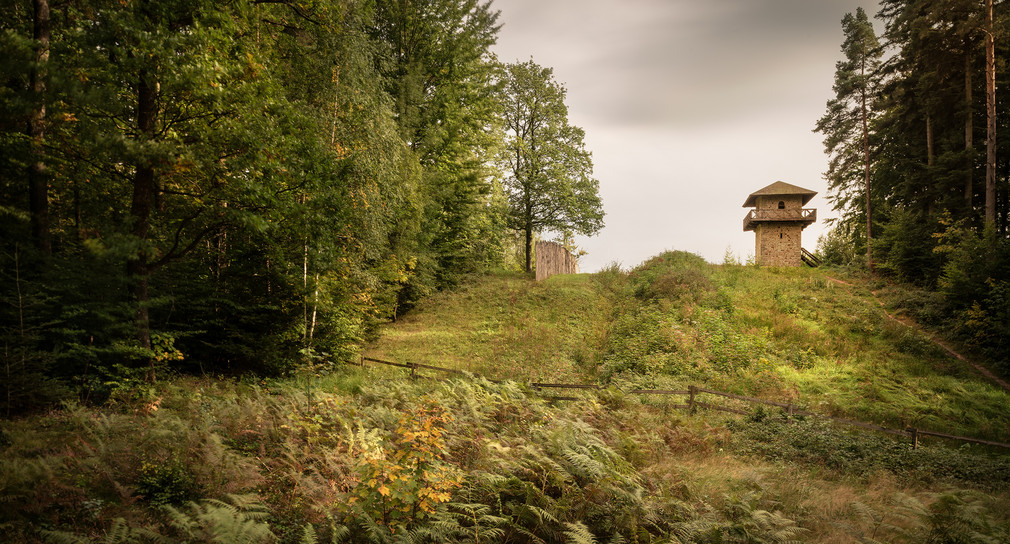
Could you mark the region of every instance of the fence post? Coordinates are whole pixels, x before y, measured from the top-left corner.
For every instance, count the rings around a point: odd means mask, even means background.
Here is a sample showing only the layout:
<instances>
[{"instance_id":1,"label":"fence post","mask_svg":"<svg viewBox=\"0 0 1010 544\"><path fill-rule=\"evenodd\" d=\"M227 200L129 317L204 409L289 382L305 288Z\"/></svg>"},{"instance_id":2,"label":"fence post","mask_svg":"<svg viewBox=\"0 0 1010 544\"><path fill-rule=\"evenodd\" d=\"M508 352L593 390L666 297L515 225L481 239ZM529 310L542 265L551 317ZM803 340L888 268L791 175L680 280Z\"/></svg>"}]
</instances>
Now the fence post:
<instances>
[{"instance_id":1,"label":"fence post","mask_svg":"<svg viewBox=\"0 0 1010 544\"><path fill-rule=\"evenodd\" d=\"M911 432L912 436L912 444L913 450L918 448L918 444L919 436L918 429L914 428L910 428L909 431Z\"/></svg>"},{"instance_id":2,"label":"fence post","mask_svg":"<svg viewBox=\"0 0 1010 544\"><path fill-rule=\"evenodd\" d=\"M792 404L790 403L791 404L787 404L787 423L792 423L794 408Z\"/></svg>"},{"instance_id":3,"label":"fence post","mask_svg":"<svg viewBox=\"0 0 1010 544\"><path fill-rule=\"evenodd\" d=\"M417 370L417 363L410 363L411 365L411 378L412 380L416 380L417 374L416 376Z\"/></svg>"},{"instance_id":4,"label":"fence post","mask_svg":"<svg viewBox=\"0 0 1010 544\"><path fill-rule=\"evenodd\" d=\"M696 412L695 400L696 390L696 386L692 385L688 389L689 393L688 408L689 414L695 414Z\"/></svg>"}]
</instances>

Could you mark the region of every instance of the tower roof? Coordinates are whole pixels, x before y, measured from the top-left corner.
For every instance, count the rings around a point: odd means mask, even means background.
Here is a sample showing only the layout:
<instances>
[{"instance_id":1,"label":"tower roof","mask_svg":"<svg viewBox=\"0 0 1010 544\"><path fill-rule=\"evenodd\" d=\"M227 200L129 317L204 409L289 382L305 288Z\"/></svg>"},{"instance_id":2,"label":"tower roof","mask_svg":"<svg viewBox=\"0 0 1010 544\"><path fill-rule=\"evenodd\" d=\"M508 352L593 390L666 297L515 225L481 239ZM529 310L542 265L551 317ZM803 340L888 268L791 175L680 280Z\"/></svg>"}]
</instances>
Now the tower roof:
<instances>
[{"instance_id":1,"label":"tower roof","mask_svg":"<svg viewBox=\"0 0 1010 544\"><path fill-rule=\"evenodd\" d=\"M756 207L756 197L761 196L799 195L803 197L801 205L806 205L809 200L818 193L816 192L780 181L777 181L772 184L765 187L749 195L742 207Z\"/></svg>"}]
</instances>

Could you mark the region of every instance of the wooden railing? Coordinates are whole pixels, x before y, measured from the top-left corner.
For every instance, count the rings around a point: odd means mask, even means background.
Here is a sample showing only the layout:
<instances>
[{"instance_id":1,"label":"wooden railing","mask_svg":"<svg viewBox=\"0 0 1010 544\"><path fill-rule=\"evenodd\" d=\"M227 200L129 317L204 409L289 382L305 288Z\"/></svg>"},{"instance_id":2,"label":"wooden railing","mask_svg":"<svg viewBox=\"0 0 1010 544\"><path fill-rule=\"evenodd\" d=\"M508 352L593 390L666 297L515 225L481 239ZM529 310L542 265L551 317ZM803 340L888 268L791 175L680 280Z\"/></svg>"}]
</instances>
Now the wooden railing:
<instances>
[{"instance_id":1,"label":"wooden railing","mask_svg":"<svg viewBox=\"0 0 1010 544\"><path fill-rule=\"evenodd\" d=\"M816 209L812 209L792 208L793 209L753 209L748 212L743 221L743 226L745 231L752 230L756 222L774 222L778 221L787 222L802 222L807 224L811 224L816 221Z\"/></svg>"},{"instance_id":2,"label":"wooden railing","mask_svg":"<svg viewBox=\"0 0 1010 544\"><path fill-rule=\"evenodd\" d=\"M821 265L821 260L814 254L810 252L804 248L801 248L801 261L811 267L817 267Z\"/></svg>"},{"instance_id":3,"label":"wooden railing","mask_svg":"<svg viewBox=\"0 0 1010 544\"><path fill-rule=\"evenodd\" d=\"M748 411L723 405L699 401L699 395L706 394L751 404L757 404L778 407L790 417L798 416L824 418L836 423L866 430L874 431L912 439L912 447L916 449L920 436L930 436L952 440L1010 449L1010 444L976 438L953 435L909 427L901 430L873 424L806 411L797 405L735 394L695 386L691 386L686 390L656 390L638 389L626 391L623 393L638 395L659 395L687 397L685 403L670 405L671 408L686 410L693 414L700 409L726 412L749 416ZM361 356L360 367L367 362L409 369L411 379L423 378L417 372L422 369L467 376L477 375L459 370L418 363L399 363ZM573 384L533 382L527 384L531 389L540 392L546 389L560 389L590 391L599 391L606 388L597 384ZM545 400L558 401L569 401L580 400L580 397L567 396L545 395ZM494 383L502 383L501 380L489 380Z\"/></svg>"}]
</instances>

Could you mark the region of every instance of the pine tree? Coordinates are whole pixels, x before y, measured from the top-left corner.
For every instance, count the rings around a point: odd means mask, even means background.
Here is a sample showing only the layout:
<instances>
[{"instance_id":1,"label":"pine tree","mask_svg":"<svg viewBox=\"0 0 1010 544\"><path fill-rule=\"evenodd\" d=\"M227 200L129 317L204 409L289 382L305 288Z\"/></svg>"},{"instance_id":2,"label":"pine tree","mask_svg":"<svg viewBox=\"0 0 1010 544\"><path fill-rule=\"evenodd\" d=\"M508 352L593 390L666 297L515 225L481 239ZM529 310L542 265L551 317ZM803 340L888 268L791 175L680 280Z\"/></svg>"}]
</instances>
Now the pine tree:
<instances>
[{"instance_id":1,"label":"pine tree","mask_svg":"<svg viewBox=\"0 0 1010 544\"><path fill-rule=\"evenodd\" d=\"M423 206L422 225L417 249L419 260L417 275L411 279L401 301L408 305L435 288L451 285L463 274L482 269L497 258L501 235L500 214L493 201L492 173L488 167L498 138L493 63L490 48L497 38L499 13L488 0L383 0L376 2L371 32L379 43L387 92L391 98L401 136L416 155L422 171L421 199Z\"/></svg>"},{"instance_id":2,"label":"pine tree","mask_svg":"<svg viewBox=\"0 0 1010 544\"><path fill-rule=\"evenodd\" d=\"M863 197L862 213L865 217L866 250L868 267L873 268L872 247L871 164L871 130L874 97L878 86L878 73L883 51L864 9L858 8L855 14L847 13L842 20L844 40L841 48L845 58L836 64L834 89L836 97L827 102L827 112L817 123L815 130L823 134L826 153L831 156L828 170L825 175L832 190L835 208L852 214L851 206L856 207L855 194L861 181Z\"/></svg>"}]
</instances>

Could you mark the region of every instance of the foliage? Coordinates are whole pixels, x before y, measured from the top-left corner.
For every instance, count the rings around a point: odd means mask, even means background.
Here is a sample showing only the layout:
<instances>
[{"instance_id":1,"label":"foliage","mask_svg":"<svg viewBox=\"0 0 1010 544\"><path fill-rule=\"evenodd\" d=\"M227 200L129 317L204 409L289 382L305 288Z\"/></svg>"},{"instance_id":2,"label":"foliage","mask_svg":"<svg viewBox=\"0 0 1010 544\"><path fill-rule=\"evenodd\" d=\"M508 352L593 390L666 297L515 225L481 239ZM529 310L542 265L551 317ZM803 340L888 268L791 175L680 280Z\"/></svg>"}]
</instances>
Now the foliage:
<instances>
[{"instance_id":1,"label":"foliage","mask_svg":"<svg viewBox=\"0 0 1010 544\"><path fill-rule=\"evenodd\" d=\"M436 511L437 506L450 500L452 490L460 486L460 479L453 469L445 463L446 449L444 437L445 426L452 418L436 404L429 404L401 417L396 429L396 437L391 449L382 448L378 451L365 451L358 469L360 480L352 498L352 504L360 504L361 512L393 531L417 523Z\"/></svg>"},{"instance_id":2,"label":"foliage","mask_svg":"<svg viewBox=\"0 0 1010 544\"><path fill-rule=\"evenodd\" d=\"M865 228L863 235L868 242L871 238L872 203L870 173L870 127L873 123L874 105L879 79L878 71L883 53L869 18L861 7L854 13L846 13L842 20L844 39L841 48L845 58L836 64L834 87L835 97L828 101L825 114L817 122L815 130L823 134L825 151L831 158L825 177L829 181L830 198L834 208L842 213L842 223L853 229ZM866 244L869 257L870 245Z\"/></svg>"},{"instance_id":3,"label":"foliage","mask_svg":"<svg viewBox=\"0 0 1010 544\"><path fill-rule=\"evenodd\" d=\"M741 451L775 459L784 459L817 465L864 478L883 469L895 475L908 485L923 484L934 485L938 482L949 485L970 486L988 490L998 490L1004 488L1010 480L1010 469L1004 460L966 446L959 449L928 445L912 450L910 444L885 436L856 432L817 418L788 419L783 413L746 422L734 422L730 424Z\"/></svg>"},{"instance_id":4,"label":"foliage","mask_svg":"<svg viewBox=\"0 0 1010 544\"><path fill-rule=\"evenodd\" d=\"M1006 532L1006 457L980 446L953 447L924 437L914 451L906 440L846 431L812 418L793 418L773 408L741 420L701 410L693 416L673 407L679 399L623 393L632 389L682 389L691 384L790 402L808 409L893 426L902 424L1005 441L1005 395L963 370L923 334L888 320L869 290L878 286L851 274L842 285L816 269L785 270L706 265L692 255L672 252L625 273L615 267L596 276L558 277L534 286L515 276L482 279L432 298L388 330L384 342L396 342L396 331L425 330L420 342L447 358L432 363L466 369L466 344L533 353L542 335L510 336L509 328L527 321L568 332L557 337L604 352L580 362L573 357L539 365L537 379L578 382L607 377L610 388L577 401L549 401L519 382L494 383L477 377L408 381L400 369L348 366L290 379L173 378L149 387L143 395L118 394L105 408L69 405L47 416L33 415L3 422L0 523L15 541L86 541L319 542L512 542L619 541L752 542L824 541L844 532L895 542L918 542L949 529L999 539ZM653 298L637 298L634 291L664 293L649 284L680 268L700 273L691 291ZM151 507L157 491L187 491L168 508ZM892 500L899 491L924 506L919 514ZM450 330L465 341L435 345ZM505 303L517 313L514 323L498 311ZM581 336L606 322L598 336ZM937 502L947 492L961 499ZM888 298L901 286L887 286Z\"/></svg>"},{"instance_id":5,"label":"foliage","mask_svg":"<svg viewBox=\"0 0 1010 544\"><path fill-rule=\"evenodd\" d=\"M392 105L400 135L417 156L421 172L420 196L422 203L417 248L418 265L399 298L405 310L435 290L456 284L462 277L498 264L505 230L501 222L501 208L492 179L498 175L486 166L497 149L498 108L493 79L494 66L490 51L500 25L491 3L474 0L428 0L412 3L409 10L396 1L379 1L375 5L373 18L367 26L369 33L377 38L382 76Z\"/></svg>"},{"instance_id":6,"label":"foliage","mask_svg":"<svg viewBox=\"0 0 1010 544\"><path fill-rule=\"evenodd\" d=\"M999 542L1008 538L1008 529L1004 524L993 523L989 515L992 504L991 497L963 490L955 490L931 495L923 499L899 493L890 500L895 512L889 516L859 502L853 503L852 507L857 516L858 522L846 526L848 532L868 544L883 542L883 537L896 538L903 542L956 543L976 543L983 544Z\"/></svg>"},{"instance_id":7,"label":"foliage","mask_svg":"<svg viewBox=\"0 0 1010 544\"><path fill-rule=\"evenodd\" d=\"M709 291L713 289L709 276L707 263L697 255L681 251L669 251L651 258L632 270L629 276L634 295L642 300L652 300L664 298L674 301L683 298L697 302Z\"/></svg>"},{"instance_id":8,"label":"foliage","mask_svg":"<svg viewBox=\"0 0 1010 544\"><path fill-rule=\"evenodd\" d=\"M177 534L180 542L199 542L227 544L262 544L276 541L276 537L271 531L265 520L269 512L265 506L257 503L254 497L233 495L227 497L228 501L210 499L199 502L191 502L186 509L182 510L169 506L165 508L172 532Z\"/></svg>"},{"instance_id":9,"label":"foliage","mask_svg":"<svg viewBox=\"0 0 1010 544\"><path fill-rule=\"evenodd\" d=\"M312 3L181 0L156 4L87 1L52 10L49 56L37 63L31 2L13 2L0 8L3 78L0 87L0 226L7 235L0 245L2 316L8 415L39 408L69 396L98 403L122 388L176 372L281 375L306 367L316 370L353 359L378 325L467 276L500 265L508 230L504 223L504 198L493 159L500 149L500 113L492 47L499 27L497 10L478 0L435 0L411 4L328 0ZM42 135L24 132L30 116L42 114ZM26 189L43 187L42 207ZM44 94L29 74L42 74Z\"/></svg>"},{"instance_id":10,"label":"foliage","mask_svg":"<svg viewBox=\"0 0 1010 544\"><path fill-rule=\"evenodd\" d=\"M836 66L835 95L816 128L825 135L825 149L829 157L829 198L842 214L835 231L825 238L824 253L828 263L843 264L853 261L848 256L865 250L877 257L865 263L888 279L909 282L947 295L945 313L951 317L943 327L1001 366L1006 359L1006 346L977 326L984 321L990 329L1003 330L1002 318L984 302L995 285L988 285L990 259L975 272L965 262L950 263L967 255L951 249L960 246L977 257L985 254L1002 255L1010 225L1010 194L1006 185L1007 169L998 167L989 181L988 128L990 122L998 133L1006 128L1005 78L998 69L994 115L988 112L987 53L984 37L1005 35L1008 23L1007 10L996 8L990 31L982 4L968 0L951 0L939 3L920 0L883 0L876 18L884 27L878 44L872 22L862 10L843 18L844 58ZM995 155L1004 156L1010 147L1000 139L995 140ZM996 38L996 58L1007 54L1007 45ZM868 205L873 207L872 223L858 219L866 219ZM866 188L857 191L859 177L865 176ZM988 220L995 232L983 232ZM860 163L870 170L860 172Z\"/></svg>"},{"instance_id":11,"label":"foliage","mask_svg":"<svg viewBox=\"0 0 1010 544\"><path fill-rule=\"evenodd\" d=\"M851 264L855 259L854 247L856 243L850 230L840 225L836 225L818 238L816 254L821 258L823 264L827 266L843 266Z\"/></svg>"},{"instance_id":12,"label":"foliage","mask_svg":"<svg viewBox=\"0 0 1010 544\"><path fill-rule=\"evenodd\" d=\"M951 324L968 345L975 347L990 357L1005 370L1010 359L1010 346L1007 342L1007 334L1010 330L1010 308L1007 304L1010 300L1010 284L1005 279L1010 271L1010 243L998 236L990 225L981 235L961 225L948 223L946 230L936 236L939 242L936 251L944 254L947 259L938 285L948 307L956 311ZM979 260L978 255L986 255Z\"/></svg>"},{"instance_id":13,"label":"foliage","mask_svg":"<svg viewBox=\"0 0 1010 544\"><path fill-rule=\"evenodd\" d=\"M604 214L599 196L599 182L592 177L591 153L584 148L584 131L568 123L564 86L554 81L552 69L542 67L531 61L509 64L501 68L501 83L503 100L502 117L505 133L505 142L499 158L504 175L503 185L508 202L507 227L525 234L526 272L532 271L532 244L534 235L547 230L562 234L569 231L585 235L593 235L603 228Z\"/></svg>"}]
</instances>

